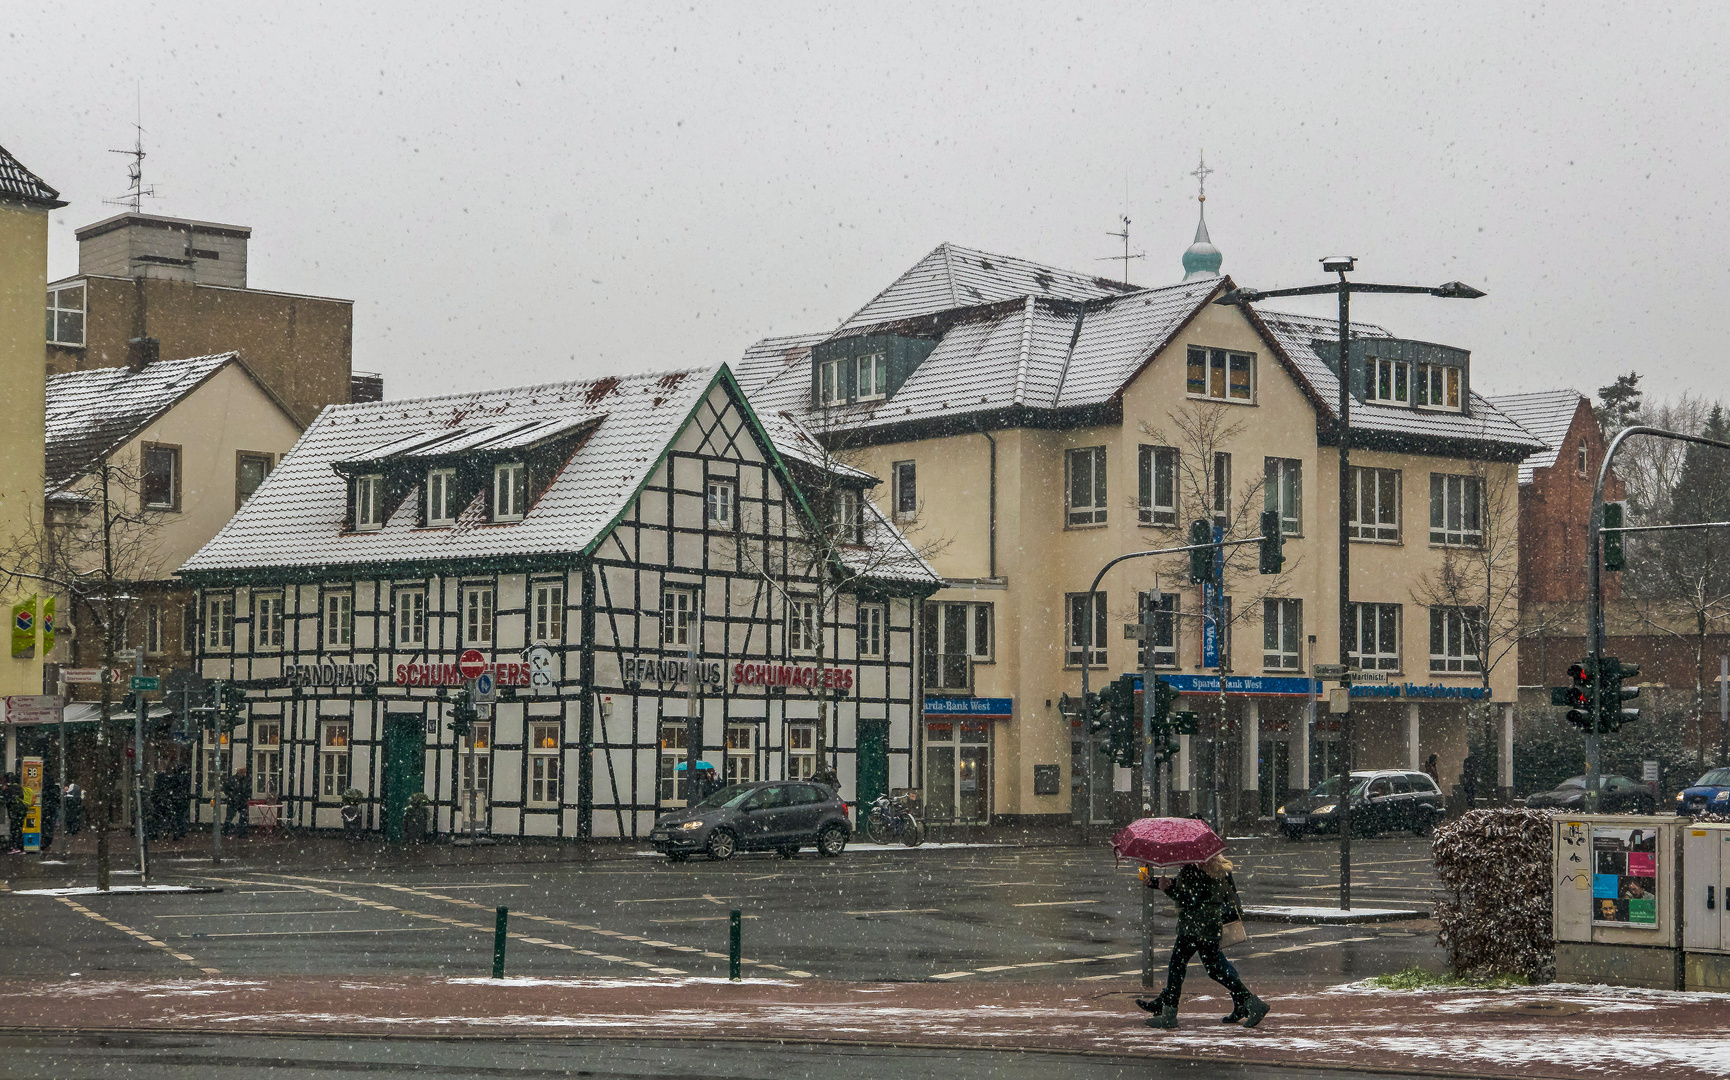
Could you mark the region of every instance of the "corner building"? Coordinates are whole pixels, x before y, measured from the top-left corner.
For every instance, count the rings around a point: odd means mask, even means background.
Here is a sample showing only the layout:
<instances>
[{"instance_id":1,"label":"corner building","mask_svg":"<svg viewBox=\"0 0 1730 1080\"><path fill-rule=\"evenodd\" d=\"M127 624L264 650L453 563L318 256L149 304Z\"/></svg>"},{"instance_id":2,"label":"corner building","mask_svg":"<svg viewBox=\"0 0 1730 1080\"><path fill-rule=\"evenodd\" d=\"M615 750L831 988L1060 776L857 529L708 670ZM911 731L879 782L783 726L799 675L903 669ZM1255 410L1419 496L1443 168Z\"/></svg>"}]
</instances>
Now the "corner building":
<instances>
[{"instance_id":1,"label":"corner building","mask_svg":"<svg viewBox=\"0 0 1730 1080\"><path fill-rule=\"evenodd\" d=\"M802 778L833 767L850 802L909 784L915 701L913 627L918 603L942 583L865 496L873 477L854 471L832 476L796 422L757 416L726 366L326 409L226 528L181 569L202 603L200 667L205 678L237 680L249 693L246 722L234 737L236 764L273 772L285 825L336 829L345 790L361 792L364 826L394 838L415 792L433 801L437 831L465 831L472 790L480 830L498 836L645 836L658 811L683 804L687 718L701 717L701 756L730 781ZM800 484L849 493L834 502L861 514L838 553L846 587L819 592L810 555L825 509ZM449 698L476 669L494 674L501 698L468 740L452 735Z\"/></svg>"}]
</instances>

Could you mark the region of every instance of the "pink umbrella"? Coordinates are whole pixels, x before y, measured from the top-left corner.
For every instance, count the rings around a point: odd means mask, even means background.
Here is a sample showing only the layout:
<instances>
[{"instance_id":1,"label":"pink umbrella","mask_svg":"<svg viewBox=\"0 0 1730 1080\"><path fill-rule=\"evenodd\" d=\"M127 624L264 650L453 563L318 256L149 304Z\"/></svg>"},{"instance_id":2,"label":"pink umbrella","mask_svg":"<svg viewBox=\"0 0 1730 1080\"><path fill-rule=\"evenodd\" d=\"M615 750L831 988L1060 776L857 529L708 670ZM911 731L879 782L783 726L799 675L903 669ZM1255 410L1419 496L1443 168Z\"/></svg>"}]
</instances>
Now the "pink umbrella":
<instances>
[{"instance_id":1,"label":"pink umbrella","mask_svg":"<svg viewBox=\"0 0 1730 1080\"><path fill-rule=\"evenodd\" d=\"M1187 818L1143 818L1130 823L1112 838L1111 844L1117 857L1156 866L1172 866L1191 863L1201 863L1224 850L1225 843L1204 821Z\"/></svg>"}]
</instances>

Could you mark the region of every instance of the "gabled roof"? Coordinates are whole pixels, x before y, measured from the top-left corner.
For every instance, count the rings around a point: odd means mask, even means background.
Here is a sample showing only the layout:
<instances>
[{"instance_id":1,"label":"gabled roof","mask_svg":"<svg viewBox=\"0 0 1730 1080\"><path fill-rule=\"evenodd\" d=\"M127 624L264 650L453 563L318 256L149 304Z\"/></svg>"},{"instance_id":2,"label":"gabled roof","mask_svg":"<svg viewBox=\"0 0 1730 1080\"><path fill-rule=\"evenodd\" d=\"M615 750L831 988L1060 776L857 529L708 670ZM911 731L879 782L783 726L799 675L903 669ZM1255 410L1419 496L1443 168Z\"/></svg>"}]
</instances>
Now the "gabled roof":
<instances>
[{"instance_id":1,"label":"gabled roof","mask_svg":"<svg viewBox=\"0 0 1730 1080\"><path fill-rule=\"evenodd\" d=\"M125 367L92 369L51 376L46 383L45 468L46 491L51 494L60 491L109 454L117 450L230 363L246 368L235 351L207 356L155 362L138 371Z\"/></svg>"},{"instance_id":2,"label":"gabled roof","mask_svg":"<svg viewBox=\"0 0 1730 1080\"><path fill-rule=\"evenodd\" d=\"M945 242L933 250L845 321L836 333L844 334L866 326L1029 296L1074 300L1088 300L1136 291L1134 286L1095 276L1084 275L1013 257L998 255Z\"/></svg>"},{"instance_id":3,"label":"gabled roof","mask_svg":"<svg viewBox=\"0 0 1730 1080\"><path fill-rule=\"evenodd\" d=\"M12 198L46 209L62 207L68 204L59 199L59 192L45 183L2 147L0 147L0 198Z\"/></svg>"},{"instance_id":4,"label":"gabled roof","mask_svg":"<svg viewBox=\"0 0 1730 1080\"><path fill-rule=\"evenodd\" d=\"M1535 469L1552 467L1582 403L1586 400L1577 390L1556 390L1496 396L1490 399L1496 408L1513 419L1542 442L1544 448L1520 462L1519 481L1523 485L1533 481Z\"/></svg>"}]
</instances>

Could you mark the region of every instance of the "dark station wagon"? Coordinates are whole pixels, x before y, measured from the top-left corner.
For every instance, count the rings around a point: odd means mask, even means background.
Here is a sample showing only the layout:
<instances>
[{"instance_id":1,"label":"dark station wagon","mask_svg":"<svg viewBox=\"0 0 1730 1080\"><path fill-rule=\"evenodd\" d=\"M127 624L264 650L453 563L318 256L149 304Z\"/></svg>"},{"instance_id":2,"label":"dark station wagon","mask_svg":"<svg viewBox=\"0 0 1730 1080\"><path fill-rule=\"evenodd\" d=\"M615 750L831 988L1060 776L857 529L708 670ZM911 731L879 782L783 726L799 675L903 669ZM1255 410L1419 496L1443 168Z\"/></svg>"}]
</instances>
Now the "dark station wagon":
<instances>
[{"instance_id":1,"label":"dark station wagon","mask_svg":"<svg viewBox=\"0 0 1730 1080\"><path fill-rule=\"evenodd\" d=\"M1445 798L1433 779L1422 771L1358 771L1351 774L1351 810L1353 835L1373 835L1380 832L1408 831L1423 837L1445 816ZM1340 776L1328 777L1308 793L1291 795L1275 814L1278 826L1287 837L1296 839L1313 832L1338 832L1341 815Z\"/></svg>"},{"instance_id":2,"label":"dark station wagon","mask_svg":"<svg viewBox=\"0 0 1730 1080\"><path fill-rule=\"evenodd\" d=\"M844 804L836 791L826 785L809 782L783 781L734 784L716 791L693 806L668 813L656 820L649 836L654 848L673 861L682 861L697 853L715 860L729 859L738 851L773 850L789 858L803 846L814 845L823 857L839 856L852 835Z\"/></svg>"}]
</instances>

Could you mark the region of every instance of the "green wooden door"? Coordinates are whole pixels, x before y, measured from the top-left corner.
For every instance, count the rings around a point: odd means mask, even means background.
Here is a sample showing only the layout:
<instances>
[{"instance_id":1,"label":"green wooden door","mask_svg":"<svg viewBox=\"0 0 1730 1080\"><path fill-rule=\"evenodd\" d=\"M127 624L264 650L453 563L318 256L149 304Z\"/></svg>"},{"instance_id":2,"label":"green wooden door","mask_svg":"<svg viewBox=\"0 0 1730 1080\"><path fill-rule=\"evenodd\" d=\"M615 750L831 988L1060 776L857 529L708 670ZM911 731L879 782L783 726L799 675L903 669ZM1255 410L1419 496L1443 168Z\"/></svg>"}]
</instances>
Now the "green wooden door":
<instances>
[{"instance_id":1,"label":"green wooden door","mask_svg":"<svg viewBox=\"0 0 1730 1080\"><path fill-rule=\"evenodd\" d=\"M862 811L867 810L878 796L887 792L889 779L889 722L885 719L859 719L857 723L856 800Z\"/></svg>"},{"instance_id":2,"label":"green wooden door","mask_svg":"<svg viewBox=\"0 0 1730 1080\"><path fill-rule=\"evenodd\" d=\"M391 717L386 720L384 756L384 831L386 840L394 843L403 841L403 817L411 795L424 789L425 751L424 721L417 717Z\"/></svg>"}]
</instances>

